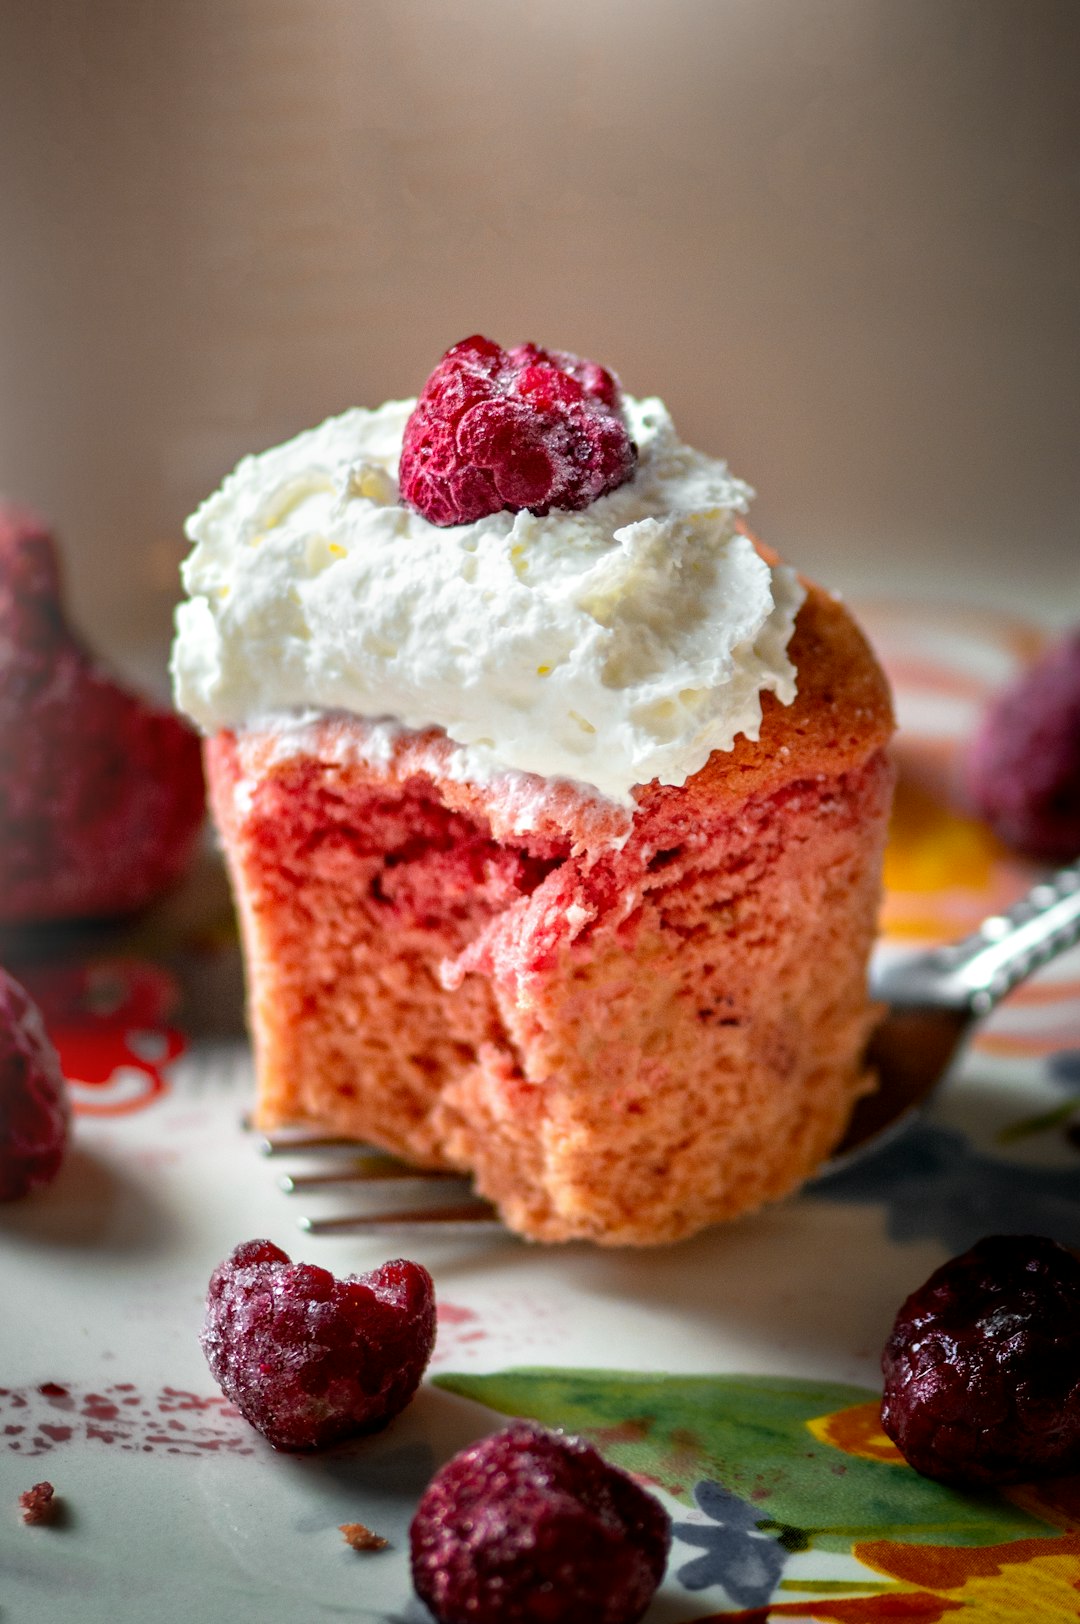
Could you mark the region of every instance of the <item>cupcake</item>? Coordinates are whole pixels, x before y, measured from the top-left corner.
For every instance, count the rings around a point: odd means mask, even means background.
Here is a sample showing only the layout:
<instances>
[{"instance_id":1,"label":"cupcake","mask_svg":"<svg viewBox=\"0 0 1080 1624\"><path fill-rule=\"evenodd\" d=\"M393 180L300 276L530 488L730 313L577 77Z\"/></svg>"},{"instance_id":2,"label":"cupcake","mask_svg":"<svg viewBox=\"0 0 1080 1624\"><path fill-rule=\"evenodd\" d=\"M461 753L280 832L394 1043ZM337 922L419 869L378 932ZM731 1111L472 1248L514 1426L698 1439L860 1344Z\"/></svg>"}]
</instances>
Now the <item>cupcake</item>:
<instances>
[{"instance_id":1,"label":"cupcake","mask_svg":"<svg viewBox=\"0 0 1080 1624\"><path fill-rule=\"evenodd\" d=\"M875 1014L866 989L893 775L884 751L893 726L886 681L849 611L757 543L744 524L751 491L720 462L683 444L660 400L624 398L612 373L574 356L471 339L447 353L419 398L346 413L240 465L193 516L173 661L177 702L203 728L211 799L241 916L261 1126L306 1123L382 1146L423 1167L467 1170L513 1230L534 1239L646 1245L675 1239L788 1194L828 1156L869 1080L862 1059Z\"/></svg>"}]
</instances>

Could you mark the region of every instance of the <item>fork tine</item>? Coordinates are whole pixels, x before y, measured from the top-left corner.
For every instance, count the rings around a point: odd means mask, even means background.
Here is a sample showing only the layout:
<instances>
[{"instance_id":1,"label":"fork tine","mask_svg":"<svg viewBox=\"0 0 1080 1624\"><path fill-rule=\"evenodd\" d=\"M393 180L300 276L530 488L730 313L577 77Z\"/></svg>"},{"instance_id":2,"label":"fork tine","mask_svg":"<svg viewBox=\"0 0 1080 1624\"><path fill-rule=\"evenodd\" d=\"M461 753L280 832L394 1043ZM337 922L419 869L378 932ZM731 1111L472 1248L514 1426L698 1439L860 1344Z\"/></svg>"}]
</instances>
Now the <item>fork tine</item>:
<instances>
[{"instance_id":1,"label":"fork tine","mask_svg":"<svg viewBox=\"0 0 1080 1624\"><path fill-rule=\"evenodd\" d=\"M389 1185L397 1190L410 1184L469 1185L469 1175L454 1170L417 1168L382 1149L340 1136L300 1126L287 1127L262 1136L258 1145L263 1156L276 1157L314 1153L348 1153L348 1160L337 1160L337 1165L281 1175L276 1182L285 1194L310 1193L350 1185ZM433 1231L445 1234L507 1233L493 1206L477 1196L464 1202L323 1217L300 1216L297 1227L311 1235L353 1233L392 1234L401 1231Z\"/></svg>"},{"instance_id":2,"label":"fork tine","mask_svg":"<svg viewBox=\"0 0 1080 1624\"><path fill-rule=\"evenodd\" d=\"M375 1147L360 1145L355 1139L300 1130L276 1132L260 1136L258 1148L260 1153L268 1158L296 1153L300 1154L312 1151L334 1151L349 1152L355 1155L358 1151L374 1159L394 1160L389 1154Z\"/></svg>"},{"instance_id":3,"label":"fork tine","mask_svg":"<svg viewBox=\"0 0 1080 1624\"><path fill-rule=\"evenodd\" d=\"M468 1175L451 1170L425 1170L395 1162L387 1157L360 1158L344 1167L330 1171L310 1172L282 1175L278 1180L279 1188L290 1194L312 1189L357 1183L393 1183L468 1182Z\"/></svg>"},{"instance_id":4,"label":"fork tine","mask_svg":"<svg viewBox=\"0 0 1080 1624\"><path fill-rule=\"evenodd\" d=\"M396 1233L404 1230L427 1231L437 1230L445 1234L507 1233L489 1203L476 1201L472 1203L392 1211L378 1214L362 1214L323 1218L300 1217L298 1227L310 1235L323 1235L366 1232L375 1234Z\"/></svg>"}]
</instances>

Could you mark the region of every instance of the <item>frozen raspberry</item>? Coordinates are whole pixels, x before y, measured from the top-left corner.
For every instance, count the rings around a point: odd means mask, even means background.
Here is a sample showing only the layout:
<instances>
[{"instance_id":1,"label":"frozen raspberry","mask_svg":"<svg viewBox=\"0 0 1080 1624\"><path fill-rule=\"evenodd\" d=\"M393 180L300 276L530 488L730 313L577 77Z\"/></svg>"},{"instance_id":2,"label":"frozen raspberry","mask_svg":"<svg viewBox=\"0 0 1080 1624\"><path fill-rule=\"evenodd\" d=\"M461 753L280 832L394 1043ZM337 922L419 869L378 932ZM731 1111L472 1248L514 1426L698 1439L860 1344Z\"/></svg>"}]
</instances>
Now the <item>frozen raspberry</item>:
<instances>
[{"instance_id":1,"label":"frozen raspberry","mask_svg":"<svg viewBox=\"0 0 1080 1624\"><path fill-rule=\"evenodd\" d=\"M430 376L406 425L399 474L402 498L436 526L457 525L505 510L545 514L552 508L577 511L632 478L638 453L622 417L620 387L614 375L593 362L526 343L508 351L477 334L451 347Z\"/></svg>"},{"instance_id":2,"label":"frozen raspberry","mask_svg":"<svg viewBox=\"0 0 1080 1624\"><path fill-rule=\"evenodd\" d=\"M58 1057L48 1037L39 1011L20 984L0 969L0 1201L14 1200L51 1181L57 1174L66 1149L69 1124L69 1101Z\"/></svg>"},{"instance_id":3,"label":"frozen raspberry","mask_svg":"<svg viewBox=\"0 0 1080 1624\"><path fill-rule=\"evenodd\" d=\"M974 807L1005 843L1018 851L1049 862L1065 862L1080 854L1080 627L1055 646L995 700L971 746L965 762L968 793Z\"/></svg>"},{"instance_id":4,"label":"frozen raspberry","mask_svg":"<svg viewBox=\"0 0 1080 1624\"><path fill-rule=\"evenodd\" d=\"M55 545L41 521L25 512L0 504L0 838L0 924L115 915L140 909L178 878L190 855L204 813L199 738L177 716L149 705L114 681L94 660L64 619Z\"/></svg>"},{"instance_id":5,"label":"frozen raspberry","mask_svg":"<svg viewBox=\"0 0 1080 1624\"><path fill-rule=\"evenodd\" d=\"M902 1305L882 1357L885 1382L881 1424L913 1467L928 1477L968 1485L1007 1483L1080 1470L1080 1259L1050 1239L1026 1236L998 1236L982 1240L968 1252L941 1267Z\"/></svg>"},{"instance_id":6,"label":"frozen raspberry","mask_svg":"<svg viewBox=\"0 0 1080 1624\"><path fill-rule=\"evenodd\" d=\"M257 1240L241 1244L211 1276L201 1343L214 1377L245 1418L278 1449L311 1450L381 1428L403 1409L415 1393L434 1347L435 1306L432 1280L423 1266L404 1260L391 1261L368 1273L339 1280L320 1266L291 1263L287 1255L269 1241Z\"/></svg>"},{"instance_id":7,"label":"frozen raspberry","mask_svg":"<svg viewBox=\"0 0 1080 1624\"><path fill-rule=\"evenodd\" d=\"M410 1530L412 1573L416 1590L440 1624L632 1624L642 1617L663 1575L671 1538L670 1521L661 1504L582 1440L558 1436L530 1422L517 1422L456 1455L432 1480L420 1502Z\"/></svg>"}]
</instances>

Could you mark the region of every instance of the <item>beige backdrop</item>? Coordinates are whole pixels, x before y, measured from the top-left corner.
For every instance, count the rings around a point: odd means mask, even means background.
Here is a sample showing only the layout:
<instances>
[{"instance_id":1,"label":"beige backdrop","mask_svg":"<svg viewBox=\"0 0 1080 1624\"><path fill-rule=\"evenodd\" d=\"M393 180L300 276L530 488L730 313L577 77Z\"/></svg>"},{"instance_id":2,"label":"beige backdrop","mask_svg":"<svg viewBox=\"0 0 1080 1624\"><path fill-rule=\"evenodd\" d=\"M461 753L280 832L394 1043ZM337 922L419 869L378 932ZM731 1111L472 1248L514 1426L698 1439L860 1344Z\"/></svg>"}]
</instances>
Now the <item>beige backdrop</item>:
<instances>
[{"instance_id":1,"label":"beige backdrop","mask_svg":"<svg viewBox=\"0 0 1080 1624\"><path fill-rule=\"evenodd\" d=\"M797 561L851 592L931 590L1080 619L1078 401L1080 326L1080 5L1074 0L22 0L0 1L0 486L38 504L61 525L78 618L112 648L165 647L183 516L237 458L347 405L414 391L443 347L473 330L578 349L617 367L631 390L663 393L688 437L722 453L758 487L757 526Z\"/></svg>"}]
</instances>

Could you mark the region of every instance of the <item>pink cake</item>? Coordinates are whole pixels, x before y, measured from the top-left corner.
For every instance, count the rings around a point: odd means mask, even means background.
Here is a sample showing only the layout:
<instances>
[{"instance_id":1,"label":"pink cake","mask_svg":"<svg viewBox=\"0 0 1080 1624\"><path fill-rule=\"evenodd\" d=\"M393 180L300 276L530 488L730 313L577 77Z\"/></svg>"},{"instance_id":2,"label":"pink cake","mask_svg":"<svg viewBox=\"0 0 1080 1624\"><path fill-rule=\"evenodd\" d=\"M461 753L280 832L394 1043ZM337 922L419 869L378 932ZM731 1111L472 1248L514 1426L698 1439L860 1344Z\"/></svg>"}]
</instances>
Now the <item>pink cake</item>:
<instances>
[{"instance_id":1,"label":"pink cake","mask_svg":"<svg viewBox=\"0 0 1080 1624\"><path fill-rule=\"evenodd\" d=\"M371 720L330 706L215 730L205 749L211 794L242 920L262 1127L305 1122L375 1143L425 1167L467 1170L513 1229L530 1238L641 1245L672 1240L785 1195L807 1177L839 1141L854 1100L871 1085L861 1060L874 1015L865 989L893 776L884 751L893 725L885 679L847 610L807 583L787 653L798 679L791 703L762 692L760 734L715 750L681 783L643 782L622 801L582 780L519 769L470 774L445 729Z\"/></svg>"}]
</instances>

